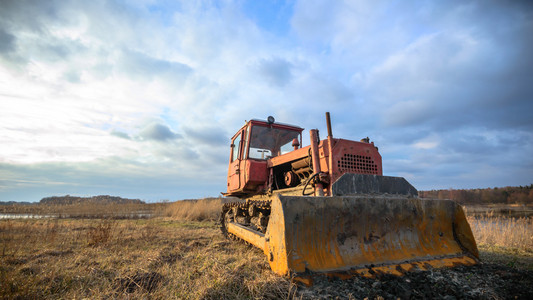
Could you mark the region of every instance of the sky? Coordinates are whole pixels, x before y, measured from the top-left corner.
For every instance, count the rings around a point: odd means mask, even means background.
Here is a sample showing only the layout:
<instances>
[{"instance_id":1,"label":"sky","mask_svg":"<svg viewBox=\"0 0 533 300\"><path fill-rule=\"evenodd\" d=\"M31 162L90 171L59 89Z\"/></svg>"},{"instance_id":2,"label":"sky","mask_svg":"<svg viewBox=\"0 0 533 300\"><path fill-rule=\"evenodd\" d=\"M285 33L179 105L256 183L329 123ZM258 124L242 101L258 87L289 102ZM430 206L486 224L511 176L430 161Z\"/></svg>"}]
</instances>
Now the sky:
<instances>
[{"instance_id":1,"label":"sky","mask_svg":"<svg viewBox=\"0 0 533 300\"><path fill-rule=\"evenodd\" d=\"M367 136L378 146L383 159L383 175L404 177L418 189L479 188L528 185L533 183L533 1L373 1L317 1L313 0L261 1L158 1L152 0L82 1L1 0L0 5L0 201L37 201L46 196L74 195L79 196L110 195L154 201L220 196L225 190L231 137L247 119L275 117L277 121L305 127L304 145L309 145L308 130L316 127L326 137L325 111L330 111L334 137L357 140Z\"/></svg>"}]
</instances>

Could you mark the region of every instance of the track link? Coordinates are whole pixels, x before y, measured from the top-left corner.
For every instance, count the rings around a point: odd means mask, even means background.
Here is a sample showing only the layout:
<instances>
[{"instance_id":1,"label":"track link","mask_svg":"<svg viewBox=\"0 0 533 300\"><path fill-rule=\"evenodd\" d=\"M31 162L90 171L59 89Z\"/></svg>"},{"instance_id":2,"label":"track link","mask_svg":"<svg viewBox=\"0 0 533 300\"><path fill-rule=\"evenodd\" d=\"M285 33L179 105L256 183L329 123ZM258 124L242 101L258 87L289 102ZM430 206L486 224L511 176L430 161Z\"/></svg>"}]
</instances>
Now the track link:
<instances>
[{"instance_id":1,"label":"track link","mask_svg":"<svg viewBox=\"0 0 533 300\"><path fill-rule=\"evenodd\" d=\"M270 213L271 204L271 200L255 200L247 199L246 202L232 202L223 204L220 219L220 227L223 234L229 239L242 241L248 244L237 236L227 231L227 224L230 222L234 222L260 232L265 233L268 225L268 221Z\"/></svg>"}]
</instances>

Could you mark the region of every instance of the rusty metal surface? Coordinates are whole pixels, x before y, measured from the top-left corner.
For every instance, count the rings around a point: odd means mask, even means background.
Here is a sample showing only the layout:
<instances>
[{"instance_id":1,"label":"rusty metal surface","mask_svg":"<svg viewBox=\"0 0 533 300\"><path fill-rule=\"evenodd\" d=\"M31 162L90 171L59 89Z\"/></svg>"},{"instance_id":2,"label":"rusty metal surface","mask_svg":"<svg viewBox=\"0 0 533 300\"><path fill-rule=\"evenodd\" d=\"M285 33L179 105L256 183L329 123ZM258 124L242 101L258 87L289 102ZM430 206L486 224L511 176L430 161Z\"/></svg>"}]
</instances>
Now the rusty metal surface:
<instances>
[{"instance_id":1,"label":"rusty metal surface","mask_svg":"<svg viewBox=\"0 0 533 300\"><path fill-rule=\"evenodd\" d=\"M238 157L233 158L230 150L230 158L228 170L228 180L226 193L222 193L226 196L231 196L242 197L255 194L263 190L267 183L267 179L271 163L264 160L260 161L249 158L249 152L251 137L251 127L258 126L289 130L300 133L300 139L299 144L301 144L301 133L304 128L288 124L278 123L270 124L266 121L253 119L249 121L244 125L237 132L232 138L232 144L240 135L240 142L234 146L238 148ZM304 156L305 150L298 149L289 153L291 157L296 157L300 158ZM279 157L284 157L287 155L282 155Z\"/></svg>"},{"instance_id":2,"label":"rusty metal surface","mask_svg":"<svg viewBox=\"0 0 533 300\"><path fill-rule=\"evenodd\" d=\"M272 211L266 236L267 247L266 251L272 270L280 274L286 274L290 271L300 273L308 271L319 272L329 272L355 270L365 270L372 266L391 273L399 266L407 270L415 265L440 267L452 264L472 264L476 262L477 248L469 226L460 207L450 200L428 200L398 197L358 196L318 197L280 196L272 200Z\"/></svg>"},{"instance_id":3,"label":"rusty metal surface","mask_svg":"<svg viewBox=\"0 0 533 300\"><path fill-rule=\"evenodd\" d=\"M377 276L384 274L389 274L397 276L402 276L411 271L426 271L435 268L448 268L463 265L470 266L479 263L476 259L464 254L463 256L421 261L414 261L409 263L405 263L381 266L372 266L363 268L353 269L346 271L335 271L326 273L327 276L331 278L336 278L344 280L357 276L369 278L374 278ZM308 286L312 286L316 274L304 273L296 275L293 280Z\"/></svg>"},{"instance_id":4,"label":"rusty metal surface","mask_svg":"<svg viewBox=\"0 0 533 300\"><path fill-rule=\"evenodd\" d=\"M314 171L313 176L321 173L321 169L320 162L318 154L318 134L317 130L310 130L311 152L313 171ZM315 185L315 195L323 196L324 195L323 186L322 184L319 180Z\"/></svg>"},{"instance_id":5,"label":"rusty metal surface","mask_svg":"<svg viewBox=\"0 0 533 300\"><path fill-rule=\"evenodd\" d=\"M332 128L331 124L330 113L328 112L327 111L325 115L326 117L326 122L328 135L328 139L330 137L332 138L333 137L332 132Z\"/></svg>"},{"instance_id":6,"label":"rusty metal surface","mask_svg":"<svg viewBox=\"0 0 533 300\"><path fill-rule=\"evenodd\" d=\"M242 175L243 176L242 180L244 183L244 190L253 190L260 186L264 185L267 180L268 176L267 163L266 161L260 161L254 160L248 159L250 160L245 160L241 163L244 165Z\"/></svg>"},{"instance_id":7,"label":"rusty metal surface","mask_svg":"<svg viewBox=\"0 0 533 300\"><path fill-rule=\"evenodd\" d=\"M377 149L373 143L369 143L353 141L341 139L331 139L333 144L332 147L332 169L330 173L332 174L332 182L334 182L341 176L346 173L352 173L378 175L383 175L382 166L382 158ZM326 140L320 143L324 152L320 157L324 156L324 158L329 157L329 151L328 140ZM323 164L327 169L328 165L325 159ZM322 170L325 171L324 167Z\"/></svg>"},{"instance_id":8,"label":"rusty metal surface","mask_svg":"<svg viewBox=\"0 0 533 300\"><path fill-rule=\"evenodd\" d=\"M267 248L265 239L264 234L250 229L244 226L240 225L236 223L229 223L227 228L228 232L233 234L248 242L258 248L265 251Z\"/></svg>"},{"instance_id":9,"label":"rusty metal surface","mask_svg":"<svg viewBox=\"0 0 533 300\"><path fill-rule=\"evenodd\" d=\"M312 165L315 172L317 169L329 175L329 182L334 182L346 173L352 173L376 175L382 175L382 159L377 149L373 144L369 143L345 140L328 137L328 140L318 141L316 149L316 156L314 160L311 159L313 146L307 146L291 152L262 161L251 159L240 159L230 162L228 173L228 190L226 195L242 197L247 196L251 196L262 192L268 185L268 174L273 168L290 164L302 171L307 171ZM331 185L326 183L323 187L324 195L331 195ZM241 152L246 153L246 146L242 146Z\"/></svg>"},{"instance_id":10,"label":"rusty metal surface","mask_svg":"<svg viewBox=\"0 0 533 300\"><path fill-rule=\"evenodd\" d=\"M251 126L285 129L300 133L300 145L302 128L284 124L268 123L257 120L250 121L231 139L236 146L234 153L241 153L230 161L228 172L228 191L225 195L250 198L245 202L264 201L270 206L245 207L240 204L223 209L221 218L224 232L244 240L263 250L273 271L279 274L323 272L334 274L369 276L380 272L399 275L414 268L418 269L475 264L478 259L478 250L469 225L460 206L449 200L418 199L416 189L403 178L383 176L381 156L376 146L367 138L357 141L334 139L332 134L329 113L326 113L328 138L319 142L317 130L310 130L311 145L297 149L297 141L292 141L293 151L281 155L281 144L275 156L268 159L249 157ZM236 143L240 133L242 142ZM303 197L312 194L319 197Z\"/></svg>"}]
</instances>

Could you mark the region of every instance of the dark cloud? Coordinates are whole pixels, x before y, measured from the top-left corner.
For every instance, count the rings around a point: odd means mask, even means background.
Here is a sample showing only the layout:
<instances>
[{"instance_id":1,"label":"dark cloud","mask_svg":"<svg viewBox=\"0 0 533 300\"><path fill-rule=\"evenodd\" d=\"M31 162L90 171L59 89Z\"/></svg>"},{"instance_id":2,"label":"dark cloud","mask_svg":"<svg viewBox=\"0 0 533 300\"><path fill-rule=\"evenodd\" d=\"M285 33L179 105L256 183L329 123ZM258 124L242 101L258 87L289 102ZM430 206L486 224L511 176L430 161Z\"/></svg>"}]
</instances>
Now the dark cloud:
<instances>
[{"instance_id":1,"label":"dark cloud","mask_svg":"<svg viewBox=\"0 0 533 300\"><path fill-rule=\"evenodd\" d=\"M504 143L500 143L496 136L492 141L485 136L479 134L465 133L457 133L453 136L443 136L444 139L439 147L444 151L448 153L459 153L466 156L474 158L479 161L479 159L486 159L494 154L508 152L508 145ZM465 161L465 157L461 160Z\"/></svg>"},{"instance_id":2,"label":"dark cloud","mask_svg":"<svg viewBox=\"0 0 533 300\"><path fill-rule=\"evenodd\" d=\"M444 132L432 132L427 136L421 135L419 139L411 141L411 145L427 142L432 146L426 147L417 147L391 141L386 137L383 143L377 144L382 151L384 170L385 174L404 176L420 189L447 188L465 188L527 184L531 180L531 176L524 176L527 170L531 171L531 165L530 154L533 150L533 134L522 132L492 131L481 128L464 128L464 130ZM387 132L385 136L393 136L402 130Z\"/></svg>"},{"instance_id":3,"label":"dark cloud","mask_svg":"<svg viewBox=\"0 0 533 300\"><path fill-rule=\"evenodd\" d=\"M273 58L269 59L264 59L259 62L257 66L257 70L262 77L271 85L280 87L288 84L291 80L293 76L291 70L293 66L292 64L284 59L280 58Z\"/></svg>"},{"instance_id":4,"label":"dark cloud","mask_svg":"<svg viewBox=\"0 0 533 300\"><path fill-rule=\"evenodd\" d=\"M229 139L230 137L225 130L219 127L211 126L203 126L195 127L191 126L187 126L183 129L186 135L187 139L190 139L196 142L201 146L209 146L213 147L220 146L229 145Z\"/></svg>"},{"instance_id":5,"label":"dark cloud","mask_svg":"<svg viewBox=\"0 0 533 300\"><path fill-rule=\"evenodd\" d=\"M385 130L375 130L370 133L371 139L377 140L380 144L387 143L394 145L410 145L434 133L430 129L421 127L412 127L410 128L400 128L396 129L392 128Z\"/></svg>"},{"instance_id":6,"label":"dark cloud","mask_svg":"<svg viewBox=\"0 0 533 300\"><path fill-rule=\"evenodd\" d=\"M60 19L57 8L60 1L18 0L2 0L0 3L0 24L2 24L4 28L9 28L14 31L22 30L29 30L44 34L48 28L45 24L51 20L59 21Z\"/></svg>"},{"instance_id":7,"label":"dark cloud","mask_svg":"<svg viewBox=\"0 0 533 300\"><path fill-rule=\"evenodd\" d=\"M139 136L142 140L165 141L178 139L182 136L174 132L167 126L163 124L157 123L152 123L140 131Z\"/></svg>"},{"instance_id":8,"label":"dark cloud","mask_svg":"<svg viewBox=\"0 0 533 300\"><path fill-rule=\"evenodd\" d=\"M185 64L173 61L158 59L142 53L135 51L124 50L118 65L119 70L123 72L132 78L141 78L143 79L147 78L151 79L157 76L169 76L174 80L183 80L192 73L192 68Z\"/></svg>"},{"instance_id":9,"label":"dark cloud","mask_svg":"<svg viewBox=\"0 0 533 300\"><path fill-rule=\"evenodd\" d=\"M70 1L31 1L26 0L16 1L0 1L0 53L10 52L8 57L9 61L8 65L16 69L23 70L31 62L45 63L66 61L73 56L79 57L87 53L87 48L81 40L73 36L69 36L68 29L66 35L62 30L66 28L75 30L81 20L87 20L86 15L76 10L76 6ZM81 66L72 64L72 69Z\"/></svg>"},{"instance_id":10,"label":"dark cloud","mask_svg":"<svg viewBox=\"0 0 533 300\"><path fill-rule=\"evenodd\" d=\"M485 130L510 130L509 134L513 134L517 131L533 131L533 124L530 113L533 109L533 60L529 53L533 53L531 38L525 38L526 33L533 34L532 20L516 19L511 15L498 17L505 20L499 34L489 32L490 28L476 29L478 35L468 32L450 32L442 33L413 46L390 59L376 77L364 83L366 96L372 100L371 109L387 130L395 130L401 128L423 127L436 132L450 132L467 128L478 128L481 132ZM470 20L457 19L456 22L467 24Z\"/></svg>"},{"instance_id":11,"label":"dark cloud","mask_svg":"<svg viewBox=\"0 0 533 300\"><path fill-rule=\"evenodd\" d=\"M16 41L15 37L11 34L0 28L0 54L5 54L10 52L14 50L15 48L15 41Z\"/></svg>"},{"instance_id":12,"label":"dark cloud","mask_svg":"<svg viewBox=\"0 0 533 300\"><path fill-rule=\"evenodd\" d=\"M365 99L364 103L352 102L358 108L351 113L356 116L370 116L375 122L370 126L381 126L388 130L423 126L434 131L451 131L464 127L473 127L493 129L501 128L527 130L533 130L530 113L533 109L533 61L531 54L533 50L533 5L531 1L497 1L453 1L439 2L413 1L408 3L368 2L338 2L333 4L323 0L310 5L304 1L297 2L292 23L296 34L308 47L322 49L324 54L320 58L324 65L335 66L337 79L342 82L343 71L352 73L352 85L347 85L361 98Z\"/></svg>"},{"instance_id":13,"label":"dark cloud","mask_svg":"<svg viewBox=\"0 0 533 300\"><path fill-rule=\"evenodd\" d=\"M195 147L188 144L183 144L176 147L169 147L160 149L155 153L159 156L169 159L173 161L185 161L189 163L193 161L197 162L200 157L201 157L199 151L197 151ZM189 170L200 166L197 164L189 165Z\"/></svg>"},{"instance_id":14,"label":"dark cloud","mask_svg":"<svg viewBox=\"0 0 533 300\"><path fill-rule=\"evenodd\" d=\"M97 177L143 194L158 190L158 180L170 182L165 191L175 192L170 185L187 179L175 176L166 181L165 168L151 168L157 172L145 172L148 164L175 164L176 169L216 174L218 182L224 188L229 150L229 137L244 119L274 115L281 122L293 123L308 128L318 127L325 138L324 111L332 111L334 136L356 140L369 135L383 154L385 175L405 175L418 188L496 186L531 183L533 143L532 137L533 83L533 1L468 0L391 2L381 1L296 1L285 5L280 2L266 10L258 7L255 17L237 10L250 4L172 4L179 8L168 8L164 2L149 3L149 7L118 1L0 0L0 53L6 66L28 67L28 86L45 82L54 90L48 94L37 89L30 96L40 102L58 97L94 100L108 111L92 121L106 123L97 128L112 128L122 121L133 128L142 120L158 120L131 136L121 131L107 132L118 138L159 142L131 143L105 137L127 149L123 155L138 156L97 165L67 164L63 167L42 166L14 179L27 178L35 182L48 182L55 187L69 186L67 193L79 193L84 182L105 187L97 193L107 193L109 186ZM291 28L280 28L272 14L283 6L294 12ZM159 119L151 114L164 106L178 113L167 119ZM60 175L76 176L82 168L85 175L75 183ZM128 169L123 173L103 174L115 168ZM152 181L142 176L160 172ZM3 179L9 167L0 165ZM214 186L208 183L199 187L207 191ZM284 24L290 17L284 11L282 18ZM93 85L75 85L84 80ZM303 143L310 141L305 130ZM135 107L150 108L140 113ZM123 103L134 103L125 110ZM141 190L137 182L147 183ZM91 187L82 189L92 195ZM107 104L98 99L112 99Z\"/></svg>"},{"instance_id":15,"label":"dark cloud","mask_svg":"<svg viewBox=\"0 0 533 300\"><path fill-rule=\"evenodd\" d=\"M131 139L131 137L126 133L120 131L112 130L110 134L117 137L125 139Z\"/></svg>"}]
</instances>

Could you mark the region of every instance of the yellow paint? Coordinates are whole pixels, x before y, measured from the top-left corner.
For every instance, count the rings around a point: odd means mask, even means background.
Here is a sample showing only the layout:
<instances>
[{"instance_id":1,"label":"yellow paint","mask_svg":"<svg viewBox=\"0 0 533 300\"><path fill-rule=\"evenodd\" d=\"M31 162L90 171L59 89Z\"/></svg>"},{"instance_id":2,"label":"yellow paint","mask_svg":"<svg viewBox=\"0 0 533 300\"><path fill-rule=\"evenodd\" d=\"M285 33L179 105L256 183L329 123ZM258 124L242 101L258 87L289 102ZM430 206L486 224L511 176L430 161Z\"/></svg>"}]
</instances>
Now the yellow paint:
<instances>
[{"instance_id":1,"label":"yellow paint","mask_svg":"<svg viewBox=\"0 0 533 300\"><path fill-rule=\"evenodd\" d=\"M235 223L229 223L227 227L228 232L233 234L237 236L255 246L263 250L267 248L266 241L264 235L260 234L249 229L245 227Z\"/></svg>"},{"instance_id":2,"label":"yellow paint","mask_svg":"<svg viewBox=\"0 0 533 300\"><path fill-rule=\"evenodd\" d=\"M273 198L269 224L266 234L254 236L254 232L237 226L228 226L229 231L253 244L264 251L273 271L279 274L302 273L307 270L315 272L351 273L371 277L373 272L399 275L414 268L424 269L476 264L478 256L477 247L471 231L460 206L451 201L443 200L426 200L398 197L368 196L316 197L288 196L277 196Z\"/></svg>"}]
</instances>

